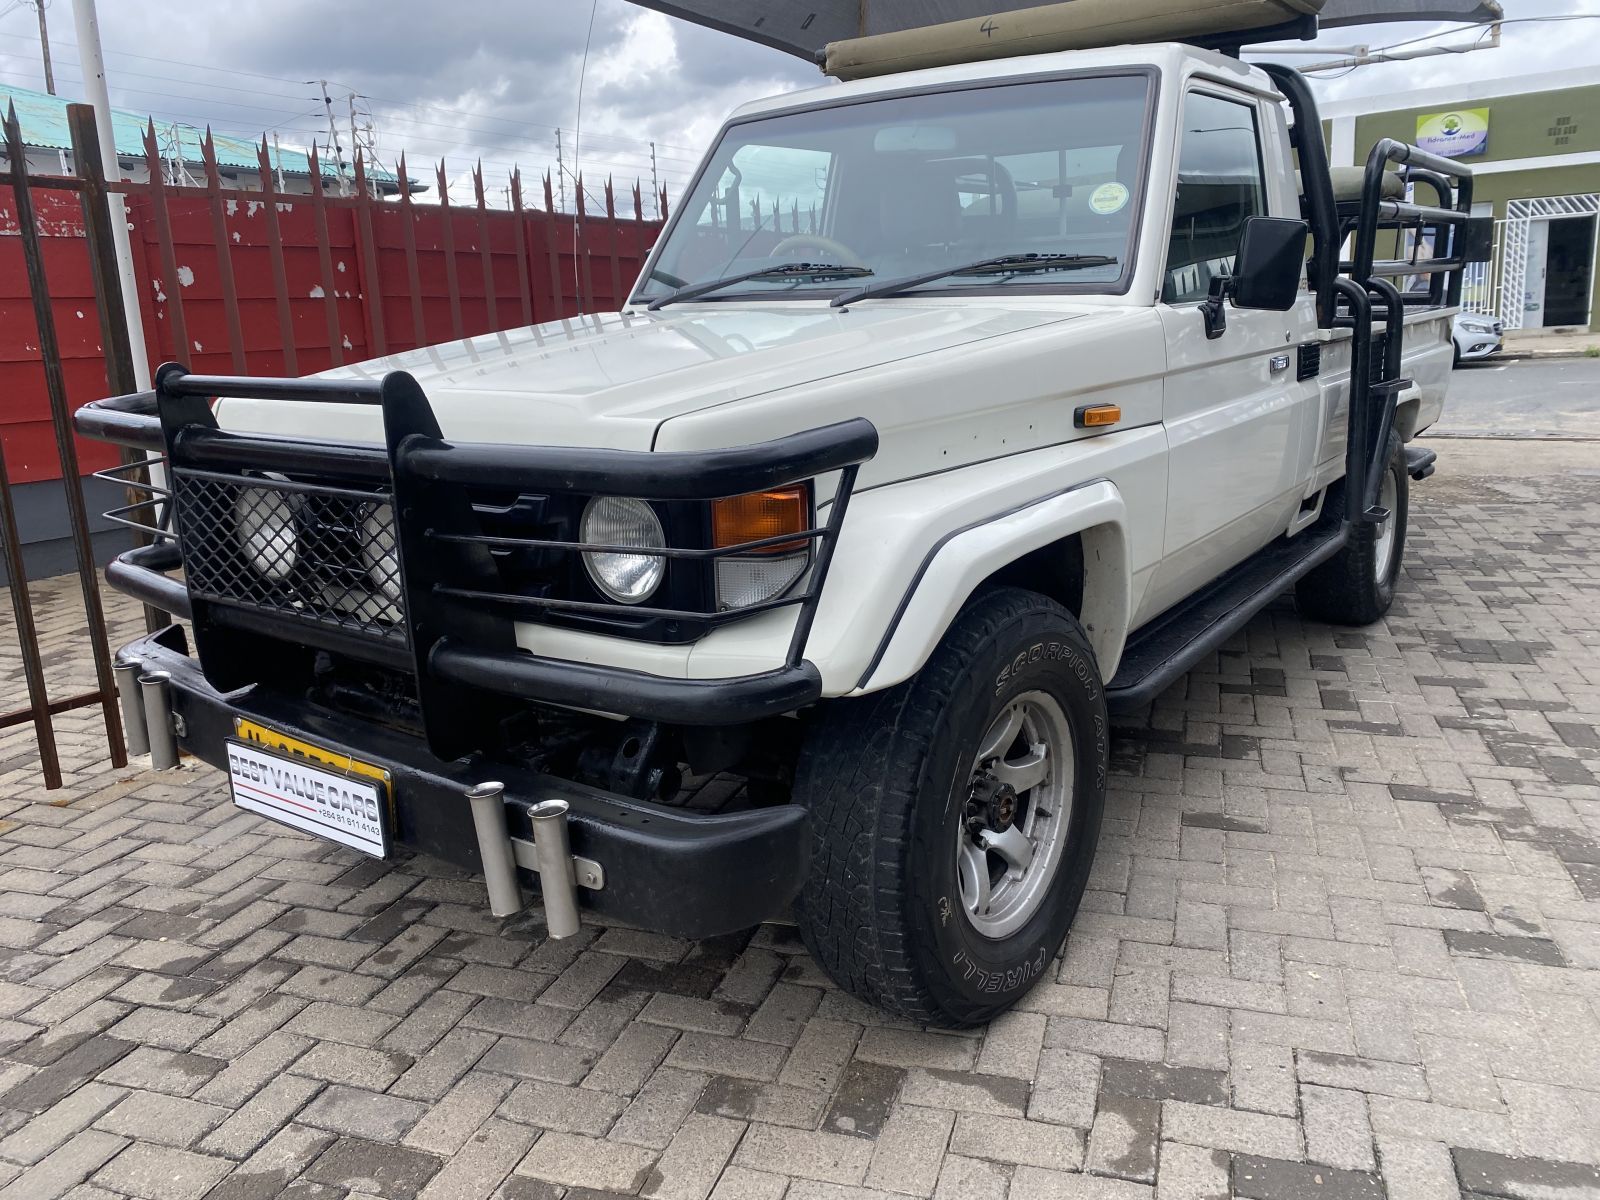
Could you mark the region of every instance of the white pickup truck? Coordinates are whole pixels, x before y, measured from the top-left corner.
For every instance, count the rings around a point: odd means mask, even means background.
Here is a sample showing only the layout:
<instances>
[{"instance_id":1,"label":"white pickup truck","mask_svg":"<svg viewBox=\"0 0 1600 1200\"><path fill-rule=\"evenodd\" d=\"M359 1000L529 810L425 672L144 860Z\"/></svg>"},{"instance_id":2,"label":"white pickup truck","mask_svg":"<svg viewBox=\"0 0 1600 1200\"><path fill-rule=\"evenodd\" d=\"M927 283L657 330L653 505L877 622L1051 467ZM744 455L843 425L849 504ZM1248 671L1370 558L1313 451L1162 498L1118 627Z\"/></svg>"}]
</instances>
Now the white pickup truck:
<instances>
[{"instance_id":1,"label":"white pickup truck","mask_svg":"<svg viewBox=\"0 0 1600 1200\"><path fill-rule=\"evenodd\" d=\"M1357 625L1383 617L1402 571L1409 478L1428 474L1433 454L1408 444L1439 415L1451 364L1450 322L1472 238L1469 174L1454 163L1387 141L1352 180L1330 178L1313 100L1295 72L1171 43L1047 54L897 73L748 104L727 120L623 309L450 343L300 380L199 377L169 363L152 392L98 402L79 414L81 432L165 455L172 523L109 568L112 583L184 619L121 652L130 725L164 766L182 749L228 771L234 803L380 857L404 846L483 871L493 912L516 913L536 880L551 935L571 934L584 911L694 938L790 914L825 971L857 996L915 1020L964 1026L993 1017L1049 972L1086 888L1105 802L1112 712L1149 706L1271 599L1291 587L1310 618Z\"/></svg>"}]
</instances>

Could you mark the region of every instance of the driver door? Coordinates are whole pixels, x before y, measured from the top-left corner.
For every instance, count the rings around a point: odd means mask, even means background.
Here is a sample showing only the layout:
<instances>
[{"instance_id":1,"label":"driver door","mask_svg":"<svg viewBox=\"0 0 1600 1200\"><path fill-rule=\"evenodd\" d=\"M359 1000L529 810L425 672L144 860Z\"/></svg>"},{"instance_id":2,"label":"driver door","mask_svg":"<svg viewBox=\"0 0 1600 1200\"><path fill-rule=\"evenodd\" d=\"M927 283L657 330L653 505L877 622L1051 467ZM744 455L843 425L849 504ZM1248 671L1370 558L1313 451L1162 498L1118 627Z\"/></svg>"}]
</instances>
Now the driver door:
<instances>
[{"instance_id":1,"label":"driver door","mask_svg":"<svg viewBox=\"0 0 1600 1200\"><path fill-rule=\"evenodd\" d=\"M1152 616L1198 589L1284 532L1298 507L1306 479L1300 464L1316 402L1315 381L1296 382L1295 345L1309 336L1307 298L1287 312L1226 308L1226 331L1208 341L1199 307L1214 276L1231 271L1246 218L1270 214L1263 165L1259 103L1255 98L1197 87L1186 94L1181 122L1177 185L1159 313L1170 354L1162 407L1169 446L1168 509L1163 562L1146 608Z\"/></svg>"}]
</instances>

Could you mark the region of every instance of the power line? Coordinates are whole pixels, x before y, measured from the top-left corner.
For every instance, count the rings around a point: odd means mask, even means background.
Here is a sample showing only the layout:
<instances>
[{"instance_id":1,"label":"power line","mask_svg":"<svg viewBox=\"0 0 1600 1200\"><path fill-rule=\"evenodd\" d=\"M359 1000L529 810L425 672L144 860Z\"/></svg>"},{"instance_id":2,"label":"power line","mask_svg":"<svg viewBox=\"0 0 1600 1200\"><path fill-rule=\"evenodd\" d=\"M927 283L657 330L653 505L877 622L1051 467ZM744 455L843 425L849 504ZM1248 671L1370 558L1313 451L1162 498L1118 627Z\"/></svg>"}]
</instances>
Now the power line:
<instances>
[{"instance_id":1,"label":"power line","mask_svg":"<svg viewBox=\"0 0 1600 1200\"><path fill-rule=\"evenodd\" d=\"M216 132L238 134L256 138L297 120L313 118L318 115L316 111L308 109L304 112L295 114L285 120L272 124L228 125L206 121L200 122ZM139 112L154 117L168 118L192 125L196 124L195 112L152 107L140 105ZM0 68L6 74L15 76L20 75L32 78L38 78L37 68L25 69ZM184 100L190 97L159 93L147 93L170 99ZM78 80L63 79L67 84L82 83Z\"/></svg>"},{"instance_id":2,"label":"power line","mask_svg":"<svg viewBox=\"0 0 1600 1200\"><path fill-rule=\"evenodd\" d=\"M495 116L491 114L451 108L441 104L375 96L350 87L371 102L416 109L422 111L510 125L520 129L536 129L551 133L562 127ZM167 69L161 74L125 71L119 73L247 94L256 94L281 99L292 98L289 94L241 88L200 79L185 79L174 75L174 70L180 66L167 59L108 49L107 55L157 63ZM230 68L212 67L196 63L184 63L181 68L225 74L231 77L245 77L286 84L296 88L304 88L304 82L278 76ZM622 142L634 145L650 145L650 140L610 134L590 134L588 140L601 140ZM685 151L689 157L681 161L698 161L699 149L657 141L655 145L668 149ZM16 34L0 33L0 37L32 42L31 38ZM74 43L55 39L52 44L61 47L76 48ZM338 81L329 81L343 89L349 86ZM459 127L459 122L446 127ZM486 133L495 131L479 130Z\"/></svg>"},{"instance_id":3,"label":"power line","mask_svg":"<svg viewBox=\"0 0 1600 1200\"><path fill-rule=\"evenodd\" d=\"M386 121L412 126L472 132L503 141L509 139L526 142L532 140L507 131L489 130L456 122L452 123L429 121L400 114L385 114ZM650 143L646 140L624 139L611 139L622 140L641 148L636 151L622 147L601 147L612 153L624 151L638 154L642 157L648 158ZM699 157L661 155L662 159L691 165L698 164ZM585 141L606 140L610 135L587 135ZM529 125L528 129L544 129L553 127ZM378 97L366 96L367 100L382 103ZM568 129L561 133L571 133Z\"/></svg>"},{"instance_id":4,"label":"power line","mask_svg":"<svg viewBox=\"0 0 1600 1200\"><path fill-rule=\"evenodd\" d=\"M1477 30L1481 36L1485 36L1491 27L1531 23L1548 23L1600 19L1600 13L1572 14L1503 19L1483 24L1461 25L1378 47L1372 52L1379 52L1397 49L1435 38Z\"/></svg>"},{"instance_id":5,"label":"power line","mask_svg":"<svg viewBox=\"0 0 1600 1200\"><path fill-rule=\"evenodd\" d=\"M385 116L404 128L401 135L424 144L419 149L449 159L474 161L509 172L523 168L517 159L482 158L483 144L458 135L477 134L492 149L519 151L534 160L531 165L536 175L545 155L535 131L561 128L412 102L393 102L429 115L451 113L495 122L520 131L489 129L466 122L444 123L402 113ZM300 110L226 100L207 94L119 86L118 91L185 105L226 107L225 121L249 122L251 113L282 118L271 125L204 123L213 131L255 141L271 130L288 129L311 143L317 136L322 112L310 107ZM610 157L586 157L589 168L610 168L610 175L642 180L647 174L671 188L685 187L698 158L660 153L661 143L619 135L590 134L585 141L609 143L598 148ZM139 79L160 79L174 86L261 96L271 100L294 100L288 93L225 85L175 75L167 61L121 51L118 56L163 63L170 70L163 76L129 70L123 73ZM140 105L151 117L178 121L191 127L198 123L195 112ZM232 75L283 83L300 89L308 85L258 72L234 71ZM30 65L19 71L3 68L9 74L36 77L38 69ZM598 206L600 193L586 185L585 191ZM443 130L458 136L445 137L427 130ZM81 79L65 79L81 86ZM223 68L200 68L219 72Z\"/></svg>"},{"instance_id":6,"label":"power line","mask_svg":"<svg viewBox=\"0 0 1600 1200\"><path fill-rule=\"evenodd\" d=\"M438 105L396 100L368 94L369 100L382 104L390 104L418 109L425 112L433 112L498 122L523 128L538 129L554 134L558 129L569 134L573 130L531 122L524 122L509 118L496 117L491 114L467 112ZM622 141L631 144L649 144L649 140L629 137L624 135L590 134L588 140ZM687 151L684 161L698 161L699 149L658 142L658 146Z\"/></svg>"},{"instance_id":7,"label":"power line","mask_svg":"<svg viewBox=\"0 0 1600 1200\"><path fill-rule=\"evenodd\" d=\"M51 52L51 41L48 33L46 11L50 0L13 0L10 4L0 10L0 18L23 8L31 8L35 11L38 25L38 34L37 41L41 54L45 91L52 96L56 93ZM19 35L5 35L23 40L32 40Z\"/></svg>"},{"instance_id":8,"label":"power line","mask_svg":"<svg viewBox=\"0 0 1600 1200\"><path fill-rule=\"evenodd\" d=\"M1314 78L1342 78L1356 67L1442 56L1469 54L1478 50L1501 48L1502 24L1530 23L1548 20L1588 19L1600 14L1588 14L1577 18L1567 17L1529 18L1478 25L1456 26L1374 48L1366 45L1356 46L1345 56L1300 68L1303 73ZM1469 43L1411 49L1405 49L1437 38L1474 31L1478 33Z\"/></svg>"},{"instance_id":9,"label":"power line","mask_svg":"<svg viewBox=\"0 0 1600 1200\"><path fill-rule=\"evenodd\" d=\"M448 167L451 188L465 186L467 173L474 164L490 170L499 169L507 178L515 171L535 180L548 171L554 175L554 164L535 160L525 162L508 159L484 158L474 144L457 141L429 138L430 144L423 148L429 156L443 159ZM649 171L648 164L590 158L590 166L615 168L609 175L622 178L622 195L626 198L629 177L642 184ZM210 124L208 128L219 134L231 134L252 143L260 140L264 131L257 127L244 127ZM688 172L657 172L660 179L671 191L687 187ZM587 181L583 190L592 208L597 210L603 206L603 189ZM190 129L195 128L186 114L151 110L151 117L167 116ZM304 135L307 147L315 138L315 128L291 131ZM302 118L309 121L319 117L316 112L307 112ZM419 178L429 174L425 169L409 172ZM305 154L304 147L296 146L296 153ZM621 211L626 215L627 209L625 199Z\"/></svg>"},{"instance_id":10,"label":"power line","mask_svg":"<svg viewBox=\"0 0 1600 1200\"><path fill-rule=\"evenodd\" d=\"M524 150L537 155L542 150L534 137L517 137L512 133L423 120L403 115L389 115L385 122L402 126L402 137L466 152L470 157L483 149ZM245 120L247 111L285 117L281 121L258 126L205 121L206 126L217 132L236 134L253 139L261 134L304 122L306 127L294 130L312 140L325 116L321 109L310 107L299 111L241 104L228 101L214 102L245 111L226 115L234 121ZM612 157L589 157L589 163L643 176L650 170L650 142L640 141L636 150L630 147L601 147L601 153L609 151ZM658 154L658 173L674 183L688 177L698 160ZM143 89L118 87L118 91L172 101L206 103L209 97ZM151 116L197 124L201 120L195 112L141 104L141 108ZM427 129L435 129L483 134L485 142L443 137ZM27 67L21 74L36 75L36 68ZM511 166L511 160L486 160ZM403 131L408 128L416 131L407 135ZM68 83L82 82L67 78Z\"/></svg>"}]
</instances>

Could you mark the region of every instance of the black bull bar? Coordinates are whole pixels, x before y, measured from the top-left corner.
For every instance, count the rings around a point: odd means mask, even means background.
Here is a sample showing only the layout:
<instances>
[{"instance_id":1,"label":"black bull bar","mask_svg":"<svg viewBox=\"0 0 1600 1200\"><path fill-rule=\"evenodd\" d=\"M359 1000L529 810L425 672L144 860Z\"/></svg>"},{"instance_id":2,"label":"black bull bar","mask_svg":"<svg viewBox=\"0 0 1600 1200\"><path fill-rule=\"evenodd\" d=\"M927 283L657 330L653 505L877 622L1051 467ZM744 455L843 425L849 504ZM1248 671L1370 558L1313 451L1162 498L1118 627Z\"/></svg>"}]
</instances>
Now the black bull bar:
<instances>
[{"instance_id":1,"label":"black bull bar","mask_svg":"<svg viewBox=\"0 0 1600 1200\"><path fill-rule=\"evenodd\" d=\"M74 424L82 435L164 455L170 488L152 488L158 499L177 505L176 535L159 528L157 542L122 554L106 571L111 584L153 606L190 619L200 665L211 687L225 693L262 681L273 641L331 649L413 673L428 747L443 762L471 752L507 702L533 701L683 724L732 724L790 711L821 698L821 675L803 652L860 465L875 454L879 438L871 422L858 418L751 446L672 453L447 441L419 383L405 371L377 379L287 379L202 376L169 363L158 371L154 390L92 402L77 412ZM558 597L507 593L490 551L506 542L546 548L555 543L484 535L472 509L470 487L632 497L661 501L708 501L814 479L838 471L826 521L777 540L810 542L813 562L802 586L769 601L722 613L648 610L651 615L692 619L709 628L774 608L798 606L794 630L782 665L760 673L718 679L680 679L535 655L516 647L514 623L552 612L617 612L618 606ZM185 519L184 491L229 476L257 482L267 473L358 482L394 514L399 620L392 636L379 640L297 613L258 607L221 593L191 568L183 583L169 576L201 540L196 521ZM216 396L378 406L383 412L385 446L228 432L219 428L210 403ZM711 549L666 547L663 557L712 559L763 548L761 541ZM564 540L559 547L579 552L619 549Z\"/></svg>"}]
</instances>

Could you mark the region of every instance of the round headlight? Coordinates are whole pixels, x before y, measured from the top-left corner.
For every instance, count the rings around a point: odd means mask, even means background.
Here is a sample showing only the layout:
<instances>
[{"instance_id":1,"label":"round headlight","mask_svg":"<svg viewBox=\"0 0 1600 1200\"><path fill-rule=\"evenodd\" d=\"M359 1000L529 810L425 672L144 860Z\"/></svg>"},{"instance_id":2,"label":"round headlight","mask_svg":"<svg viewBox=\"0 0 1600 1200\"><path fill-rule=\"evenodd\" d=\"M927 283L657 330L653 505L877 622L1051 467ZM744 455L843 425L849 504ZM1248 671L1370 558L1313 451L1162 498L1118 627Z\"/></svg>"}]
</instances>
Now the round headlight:
<instances>
[{"instance_id":1,"label":"round headlight","mask_svg":"<svg viewBox=\"0 0 1600 1200\"><path fill-rule=\"evenodd\" d=\"M288 578L295 568L298 556L297 535L292 504L284 494L273 489L246 487L238 491L234 507L235 526L241 547L253 570L269 581L280 582Z\"/></svg>"},{"instance_id":2,"label":"round headlight","mask_svg":"<svg viewBox=\"0 0 1600 1200\"><path fill-rule=\"evenodd\" d=\"M588 544L661 550L666 544L662 526L653 508L642 500L622 497L601 496L590 500L580 520L580 540ZM663 556L620 552L586 552L583 556L587 572L597 588L610 598L624 604L640 604L656 591L665 576L666 562Z\"/></svg>"},{"instance_id":3,"label":"round headlight","mask_svg":"<svg viewBox=\"0 0 1600 1200\"><path fill-rule=\"evenodd\" d=\"M372 583L393 603L399 603L401 595L400 572L396 546L396 534L392 506L388 504L371 505L362 521L360 553L362 563Z\"/></svg>"}]
</instances>

